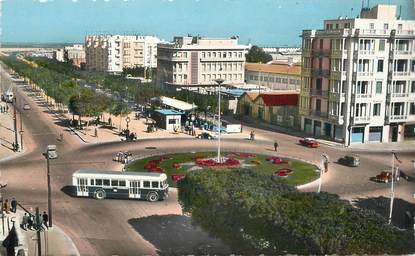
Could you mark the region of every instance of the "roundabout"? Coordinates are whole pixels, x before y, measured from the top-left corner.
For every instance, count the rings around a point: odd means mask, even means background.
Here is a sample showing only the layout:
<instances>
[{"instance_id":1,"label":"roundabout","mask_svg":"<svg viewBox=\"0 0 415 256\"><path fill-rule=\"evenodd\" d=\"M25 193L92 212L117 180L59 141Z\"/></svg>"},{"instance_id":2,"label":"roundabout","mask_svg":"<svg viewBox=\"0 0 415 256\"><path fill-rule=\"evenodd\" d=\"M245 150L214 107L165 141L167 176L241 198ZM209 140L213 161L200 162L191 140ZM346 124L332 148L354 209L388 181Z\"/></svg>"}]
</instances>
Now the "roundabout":
<instances>
[{"instance_id":1,"label":"roundabout","mask_svg":"<svg viewBox=\"0 0 415 256\"><path fill-rule=\"evenodd\" d=\"M194 171L201 171L216 170L231 171L234 169L247 169L266 174L272 177L283 180L286 184L296 186L314 181L318 177L319 168L315 165L291 158L251 153L231 152L224 152L221 157L221 161L217 162L216 152L195 152L191 153L168 154L139 159L132 162L126 167L127 171L137 172L148 171L146 172L166 173L170 187L177 187L177 181L184 177L188 173Z\"/></svg>"}]
</instances>

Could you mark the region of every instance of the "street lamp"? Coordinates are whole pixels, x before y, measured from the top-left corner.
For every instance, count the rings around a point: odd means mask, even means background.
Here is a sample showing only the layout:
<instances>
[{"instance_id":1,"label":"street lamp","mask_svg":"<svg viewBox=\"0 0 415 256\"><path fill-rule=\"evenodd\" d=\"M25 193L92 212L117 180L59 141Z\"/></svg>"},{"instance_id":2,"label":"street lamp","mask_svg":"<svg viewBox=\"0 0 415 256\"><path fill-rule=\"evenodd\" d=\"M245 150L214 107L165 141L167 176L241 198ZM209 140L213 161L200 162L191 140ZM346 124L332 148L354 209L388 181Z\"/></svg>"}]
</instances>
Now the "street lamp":
<instances>
[{"instance_id":1,"label":"street lamp","mask_svg":"<svg viewBox=\"0 0 415 256\"><path fill-rule=\"evenodd\" d=\"M130 118L128 115L125 120L126 122L126 140L128 140L129 132L129 126Z\"/></svg>"},{"instance_id":2,"label":"street lamp","mask_svg":"<svg viewBox=\"0 0 415 256\"><path fill-rule=\"evenodd\" d=\"M54 145L48 145L45 153L42 153L43 157L44 155L47 161L47 176L48 196L48 207L49 223L49 227L52 227L52 205L51 192L50 173L50 159L54 159L57 157L56 152L56 146Z\"/></svg>"},{"instance_id":3,"label":"street lamp","mask_svg":"<svg viewBox=\"0 0 415 256\"><path fill-rule=\"evenodd\" d=\"M224 82L224 80L222 79L216 79L215 81L218 85L219 86L218 89L218 130L219 128L218 135L218 151L217 162L220 163L221 161L220 157L221 143L221 86Z\"/></svg>"}]
</instances>

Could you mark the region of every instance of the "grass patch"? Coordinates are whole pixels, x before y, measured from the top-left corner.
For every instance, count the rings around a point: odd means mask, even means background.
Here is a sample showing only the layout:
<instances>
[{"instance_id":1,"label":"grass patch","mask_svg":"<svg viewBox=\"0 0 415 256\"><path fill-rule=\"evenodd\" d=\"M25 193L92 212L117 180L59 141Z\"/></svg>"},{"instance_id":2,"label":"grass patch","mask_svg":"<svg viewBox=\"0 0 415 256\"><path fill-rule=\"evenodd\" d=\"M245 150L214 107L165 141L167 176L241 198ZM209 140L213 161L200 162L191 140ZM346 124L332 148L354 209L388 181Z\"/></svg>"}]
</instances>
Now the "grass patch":
<instances>
[{"instance_id":1,"label":"grass patch","mask_svg":"<svg viewBox=\"0 0 415 256\"><path fill-rule=\"evenodd\" d=\"M273 164L265 159L269 156L263 155L255 155L257 156L248 158L237 156L231 156L250 166L243 167L245 168L271 175L277 170L287 168L295 171L287 177L281 179L288 184L294 186L307 183L317 178L318 174L316 171L317 167L308 163L292 159L282 158L289 163L279 164ZM196 153L184 153L167 155L172 158L165 160L160 163L160 167L163 168L167 175L170 186L177 187L176 183L172 179L172 175L184 175L188 172L189 166L184 166L181 164L194 162L196 158L209 158L217 156L215 152L200 152ZM155 156L138 160L131 163L127 166L127 171L145 171L144 166L150 161L160 159L161 156ZM230 153L223 153L223 156L227 156ZM176 168L178 164L181 168Z\"/></svg>"}]
</instances>

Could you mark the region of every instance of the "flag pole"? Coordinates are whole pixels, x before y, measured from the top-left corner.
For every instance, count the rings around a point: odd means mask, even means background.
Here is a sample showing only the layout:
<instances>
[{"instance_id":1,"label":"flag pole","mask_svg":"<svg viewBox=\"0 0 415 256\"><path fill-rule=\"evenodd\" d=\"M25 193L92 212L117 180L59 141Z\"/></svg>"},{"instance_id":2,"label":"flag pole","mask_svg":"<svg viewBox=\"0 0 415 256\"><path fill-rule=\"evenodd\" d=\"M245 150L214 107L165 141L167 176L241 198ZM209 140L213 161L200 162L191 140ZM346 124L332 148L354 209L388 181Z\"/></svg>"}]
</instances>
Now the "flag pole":
<instances>
[{"instance_id":1,"label":"flag pole","mask_svg":"<svg viewBox=\"0 0 415 256\"><path fill-rule=\"evenodd\" d=\"M392 152L392 166L391 175L392 179L391 186L390 203L389 221L389 224L391 224L392 220L393 202L394 200L394 177L395 161L394 162L395 158L394 152Z\"/></svg>"}]
</instances>

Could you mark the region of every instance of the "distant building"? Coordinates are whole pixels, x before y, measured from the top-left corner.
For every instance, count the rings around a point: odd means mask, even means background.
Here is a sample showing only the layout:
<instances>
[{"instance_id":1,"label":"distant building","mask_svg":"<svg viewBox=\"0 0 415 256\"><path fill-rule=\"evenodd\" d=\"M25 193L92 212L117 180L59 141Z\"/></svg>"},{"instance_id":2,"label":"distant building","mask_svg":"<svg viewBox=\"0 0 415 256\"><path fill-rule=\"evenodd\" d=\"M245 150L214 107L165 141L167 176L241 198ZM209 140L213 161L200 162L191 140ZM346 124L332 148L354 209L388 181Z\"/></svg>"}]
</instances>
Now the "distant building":
<instances>
[{"instance_id":1,"label":"distant building","mask_svg":"<svg viewBox=\"0 0 415 256\"><path fill-rule=\"evenodd\" d=\"M58 50L54 50L54 54L53 58L58 61L60 62L64 62L65 61L64 50L65 49L56 49Z\"/></svg>"},{"instance_id":2,"label":"distant building","mask_svg":"<svg viewBox=\"0 0 415 256\"><path fill-rule=\"evenodd\" d=\"M236 37L224 39L216 38L190 37L175 37L173 43L162 43L158 45L157 84L162 87L167 87L175 90L182 87L203 88L216 86L215 79L224 79L226 85L231 85L244 84L245 70L245 54L248 46L239 45Z\"/></svg>"},{"instance_id":3,"label":"distant building","mask_svg":"<svg viewBox=\"0 0 415 256\"><path fill-rule=\"evenodd\" d=\"M274 125L283 126L281 127L297 128L299 129L300 125L300 121L298 113L298 105L299 91L287 90L285 91L273 91L260 93L259 91L250 91L243 94L239 100L237 112L238 115Z\"/></svg>"},{"instance_id":4,"label":"distant building","mask_svg":"<svg viewBox=\"0 0 415 256\"><path fill-rule=\"evenodd\" d=\"M379 5L373 8L363 8L359 18L350 19L341 17L337 19L324 21L324 30L304 30L302 34L302 82L300 100L301 127L307 133L318 137L322 136L340 141L347 145L354 143L395 142L415 139L415 20L403 20L396 17L396 5Z\"/></svg>"},{"instance_id":5,"label":"distant building","mask_svg":"<svg viewBox=\"0 0 415 256\"><path fill-rule=\"evenodd\" d=\"M275 48L270 47L261 48L264 50L264 51L272 56L273 60L280 63L283 62L291 64L301 63L301 48L293 47L273 47Z\"/></svg>"},{"instance_id":6,"label":"distant building","mask_svg":"<svg viewBox=\"0 0 415 256\"><path fill-rule=\"evenodd\" d=\"M246 83L250 84L254 84L267 87L272 90L299 90L301 83L301 65L289 65L286 63L266 64L254 63L246 63L245 68L245 79Z\"/></svg>"},{"instance_id":7,"label":"distant building","mask_svg":"<svg viewBox=\"0 0 415 256\"><path fill-rule=\"evenodd\" d=\"M74 66L81 67L82 62L83 63L85 63L86 59L85 56L85 52L84 45L80 44L75 44L72 46L68 46L64 47L64 59L67 61L71 61Z\"/></svg>"},{"instance_id":8,"label":"distant building","mask_svg":"<svg viewBox=\"0 0 415 256\"><path fill-rule=\"evenodd\" d=\"M156 37L148 36L133 36L111 35L93 35L85 37L86 63L87 69L103 72L116 73L121 73L124 68L144 67L149 68L155 68L157 65L156 55L157 57L157 44L162 41Z\"/></svg>"}]
</instances>

